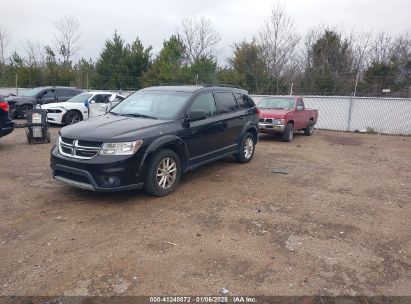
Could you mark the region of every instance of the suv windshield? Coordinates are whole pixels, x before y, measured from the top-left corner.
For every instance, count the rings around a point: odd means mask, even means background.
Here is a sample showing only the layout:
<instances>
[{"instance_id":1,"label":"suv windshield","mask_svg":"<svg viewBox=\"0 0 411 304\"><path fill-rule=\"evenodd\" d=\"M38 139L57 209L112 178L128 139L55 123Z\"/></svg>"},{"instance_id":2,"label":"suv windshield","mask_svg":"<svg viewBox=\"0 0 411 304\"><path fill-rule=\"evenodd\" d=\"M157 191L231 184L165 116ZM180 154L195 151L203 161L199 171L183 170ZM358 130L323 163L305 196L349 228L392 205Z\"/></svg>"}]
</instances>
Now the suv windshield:
<instances>
[{"instance_id":1,"label":"suv windshield","mask_svg":"<svg viewBox=\"0 0 411 304\"><path fill-rule=\"evenodd\" d=\"M90 93L81 93L83 94L79 94L67 100L66 102L79 103L84 103L94 94Z\"/></svg>"},{"instance_id":2,"label":"suv windshield","mask_svg":"<svg viewBox=\"0 0 411 304\"><path fill-rule=\"evenodd\" d=\"M37 97L38 94L44 90L44 88L34 88L22 94L22 96L29 97Z\"/></svg>"},{"instance_id":3,"label":"suv windshield","mask_svg":"<svg viewBox=\"0 0 411 304\"><path fill-rule=\"evenodd\" d=\"M126 98L125 100L113 109L110 113L121 115L126 115L144 116L162 119L173 119L186 103L192 94L188 92L164 91L144 90L140 90Z\"/></svg>"},{"instance_id":4,"label":"suv windshield","mask_svg":"<svg viewBox=\"0 0 411 304\"><path fill-rule=\"evenodd\" d=\"M264 98L257 106L258 108L265 109L293 109L294 107L294 102L295 104L294 98Z\"/></svg>"}]
</instances>

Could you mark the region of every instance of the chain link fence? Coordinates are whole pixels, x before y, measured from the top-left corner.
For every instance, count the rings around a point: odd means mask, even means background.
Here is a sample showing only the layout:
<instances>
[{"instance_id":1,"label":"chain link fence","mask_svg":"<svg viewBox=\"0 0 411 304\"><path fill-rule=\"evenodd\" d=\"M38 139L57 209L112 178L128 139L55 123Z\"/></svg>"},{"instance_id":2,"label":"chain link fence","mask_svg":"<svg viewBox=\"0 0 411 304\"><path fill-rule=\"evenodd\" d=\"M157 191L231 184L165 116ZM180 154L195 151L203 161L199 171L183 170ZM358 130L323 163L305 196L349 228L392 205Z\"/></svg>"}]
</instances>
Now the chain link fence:
<instances>
[{"instance_id":1,"label":"chain link fence","mask_svg":"<svg viewBox=\"0 0 411 304\"><path fill-rule=\"evenodd\" d=\"M322 129L342 131L396 134L411 135L411 98L365 97L335 96L303 96L306 107L319 110L319 118L316 127ZM17 93L15 88L0 88L0 95L8 95L11 93L21 95L29 88L19 88ZM108 90L127 96L135 91L124 90L118 91ZM251 95L257 103L263 98L270 95ZM92 90L96 92L102 90Z\"/></svg>"},{"instance_id":2,"label":"chain link fence","mask_svg":"<svg viewBox=\"0 0 411 304\"><path fill-rule=\"evenodd\" d=\"M307 108L318 109L319 115L316 127L322 129L357 132L411 135L411 98L387 98L365 97L327 96L302 96ZM262 95L251 95L258 102L265 96Z\"/></svg>"}]
</instances>

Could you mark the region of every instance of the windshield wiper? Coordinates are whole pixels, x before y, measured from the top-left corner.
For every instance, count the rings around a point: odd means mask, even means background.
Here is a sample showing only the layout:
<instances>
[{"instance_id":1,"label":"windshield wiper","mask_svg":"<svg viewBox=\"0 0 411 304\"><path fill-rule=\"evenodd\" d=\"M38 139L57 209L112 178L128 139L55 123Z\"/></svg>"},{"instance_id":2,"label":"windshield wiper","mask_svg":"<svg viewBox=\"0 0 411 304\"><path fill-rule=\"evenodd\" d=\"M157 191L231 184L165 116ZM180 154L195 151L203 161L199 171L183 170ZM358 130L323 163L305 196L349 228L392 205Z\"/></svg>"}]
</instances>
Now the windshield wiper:
<instances>
[{"instance_id":1,"label":"windshield wiper","mask_svg":"<svg viewBox=\"0 0 411 304\"><path fill-rule=\"evenodd\" d=\"M135 113L128 113L126 114L118 114L120 115L127 116L136 117L147 118L151 119L155 119L157 120L158 118L151 116L143 114Z\"/></svg>"}]
</instances>

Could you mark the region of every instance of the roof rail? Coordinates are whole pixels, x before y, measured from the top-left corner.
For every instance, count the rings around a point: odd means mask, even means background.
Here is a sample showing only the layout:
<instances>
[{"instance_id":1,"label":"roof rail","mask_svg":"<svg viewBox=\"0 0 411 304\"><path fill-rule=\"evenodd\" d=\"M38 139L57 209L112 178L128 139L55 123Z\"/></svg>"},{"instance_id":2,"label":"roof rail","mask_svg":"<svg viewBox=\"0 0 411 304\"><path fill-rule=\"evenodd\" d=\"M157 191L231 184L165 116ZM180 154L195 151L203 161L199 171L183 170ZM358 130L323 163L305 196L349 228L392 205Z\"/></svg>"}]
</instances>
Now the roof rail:
<instances>
[{"instance_id":1,"label":"roof rail","mask_svg":"<svg viewBox=\"0 0 411 304\"><path fill-rule=\"evenodd\" d=\"M242 87L234 85L225 84L221 84L215 83L217 84L203 84L204 87L210 87L214 86L223 87L228 87L241 89L245 90Z\"/></svg>"}]
</instances>

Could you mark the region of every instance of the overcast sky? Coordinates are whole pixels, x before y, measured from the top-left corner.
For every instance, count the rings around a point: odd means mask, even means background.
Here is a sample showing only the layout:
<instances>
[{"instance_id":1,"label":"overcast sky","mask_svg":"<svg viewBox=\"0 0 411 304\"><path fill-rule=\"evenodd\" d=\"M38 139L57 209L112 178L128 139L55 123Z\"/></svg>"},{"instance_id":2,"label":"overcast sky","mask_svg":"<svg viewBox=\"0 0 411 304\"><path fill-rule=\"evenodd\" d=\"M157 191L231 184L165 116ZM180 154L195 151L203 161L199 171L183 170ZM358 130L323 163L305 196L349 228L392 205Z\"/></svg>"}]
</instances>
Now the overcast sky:
<instances>
[{"instance_id":1,"label":"overcast sky","mask_svg":"<svg viewBox=\"0 0 411 304\"><path fill-rule=\"evenodd\" d=\"M111 37L115 29L130 43L138 36L146 46L152 45L156 54L160 50L163 41L176 31L182 19L192 16L206 16L222 34L219 59L220 63L231 53L230 44L245 38L250 39L258 31L271 8L273 0L210 0L202 1L174 0L170 1L164 0L37 0L0 0L1 13L0 27L9 30L10 41L8 48L10 52L16 50L23 53L25 43L28 39L50 45L53 38L54 22L65 15L74 16L80 22L82 34L81 42L82 46L78 57L97 58L107 38ZM386 30L394 33L411 32L411 0L405 0L309 0L286 0L285 5L289 16L293 17L297 31L302 34L309 28L322 24L346 29L371 30L375 32Z\"/></svg>"}]
</instances>

